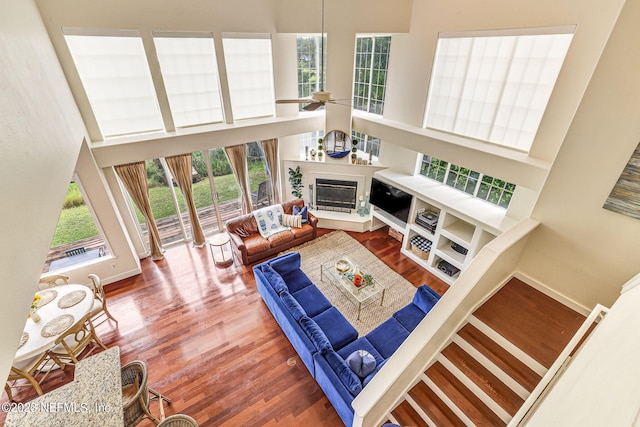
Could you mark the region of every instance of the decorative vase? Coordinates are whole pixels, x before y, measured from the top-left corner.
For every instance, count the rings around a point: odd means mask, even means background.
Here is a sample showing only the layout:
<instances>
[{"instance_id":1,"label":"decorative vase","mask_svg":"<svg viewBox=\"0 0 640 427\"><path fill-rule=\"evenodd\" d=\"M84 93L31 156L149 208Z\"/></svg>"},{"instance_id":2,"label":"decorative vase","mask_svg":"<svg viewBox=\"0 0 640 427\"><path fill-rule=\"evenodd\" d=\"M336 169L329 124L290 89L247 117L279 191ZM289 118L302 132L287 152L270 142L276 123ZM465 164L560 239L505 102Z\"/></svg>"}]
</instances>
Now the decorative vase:
<instances>
[{"instance_id":1,"label":"decorative vase","mask_svg":"<svg viewBox=\"0 0 640 427\"><path fill-rule=\"evenodd\" d=\"M357 265L354 269L353 282L354 286L359 287L362 285L363 277L360 271L358 266Z\"/></svg>"},{"instance_id":2,"label":"decorative vase","mask_svg":"<svg viewBox=\"0 0 640 427\"><path fill-rule=\"evenodd\" d=\"M41 319L41 317L37 310L36 310L30 313L30 315L31 319L35 322L39 322Z\"/></svg>"}]
</instances>

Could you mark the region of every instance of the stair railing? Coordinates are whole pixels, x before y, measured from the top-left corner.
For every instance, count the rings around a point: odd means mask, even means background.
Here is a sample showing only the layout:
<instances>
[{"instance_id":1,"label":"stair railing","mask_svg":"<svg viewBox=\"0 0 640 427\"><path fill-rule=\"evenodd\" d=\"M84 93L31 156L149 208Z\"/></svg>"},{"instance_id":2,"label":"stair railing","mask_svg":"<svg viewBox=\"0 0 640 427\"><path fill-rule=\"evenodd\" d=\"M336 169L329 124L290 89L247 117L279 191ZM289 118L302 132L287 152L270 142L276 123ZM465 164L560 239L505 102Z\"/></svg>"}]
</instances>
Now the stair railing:
<instances>
[{"instance_id":1,"label":"stair railing","mask_svg":"<svg viewBox=\"0 0 640 427\"><path fill-rule=\"evenodd\" d=\"M535 220L528 218L521 221L486 245L477 255L452 286L387 362L353 401L354 415L353 427L377 426L381 423L438 355L451 338L464 323L470 314L514 275L522 252L526 246L528 239L540 223Z\"/></svg>"}]
</instances>

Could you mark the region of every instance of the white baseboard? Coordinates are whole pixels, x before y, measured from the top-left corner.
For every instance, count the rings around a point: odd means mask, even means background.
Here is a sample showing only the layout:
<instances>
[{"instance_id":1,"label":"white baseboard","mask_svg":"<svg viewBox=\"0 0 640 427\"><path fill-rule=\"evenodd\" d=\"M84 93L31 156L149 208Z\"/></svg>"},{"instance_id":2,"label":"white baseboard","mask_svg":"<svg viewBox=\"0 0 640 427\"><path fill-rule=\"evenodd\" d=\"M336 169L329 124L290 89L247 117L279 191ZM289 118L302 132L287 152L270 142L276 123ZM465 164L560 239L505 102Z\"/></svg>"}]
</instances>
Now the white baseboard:
<instances>
[{"instance_id":1,"label":"white baseboard","mask_svg":"<svg viewBox=\"0 0 640 427\"><path fill-rule=\"evenodd\" d=\"M521 272L516 272L514 276L531 286L535 289L550 297L566 306L587 317L590 314L591 310L562 294L552 289L533 278Z\"/></svg>"}]
</instances>

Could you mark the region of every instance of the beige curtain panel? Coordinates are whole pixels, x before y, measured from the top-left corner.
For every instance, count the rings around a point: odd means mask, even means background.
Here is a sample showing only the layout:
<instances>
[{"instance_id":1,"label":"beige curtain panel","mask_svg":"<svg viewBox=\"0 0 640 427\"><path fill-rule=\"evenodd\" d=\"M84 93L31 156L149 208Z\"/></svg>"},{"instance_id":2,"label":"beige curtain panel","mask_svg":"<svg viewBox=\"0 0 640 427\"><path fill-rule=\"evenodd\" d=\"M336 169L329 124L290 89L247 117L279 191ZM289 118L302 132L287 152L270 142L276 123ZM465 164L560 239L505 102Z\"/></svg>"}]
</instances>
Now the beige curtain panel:
<instances>
[{"instance_id":1,"label":"beige curtain panel","mask_svg":"<svg viewBox=\"0 0 640 427\"><path fill-rule=\"evenodd\" d=\"M271 183L272 195L273 204L280 204L282 203L280 191L279 178L278 151L278 139L271 139L267 140L261 141L262 148L265 156L265 160L269 171L269 175Z\"/></svg>"},{"instance_id":2,"label":"beige curtain panel","mask_svg":"<svg viewBox=\"0 0 640 427\"><path fill-rule=\"evenodd\" d=\"M241 194L242 213L245 214L252 212L250 185L249 187L248 171L246 159L246 149L244 144L233 146L225 147L225 151L229 159L232 170L240 186Z\"/></svg>"},{"instance_id":3,"label":"beige curtain panel","mask_svg":"<svg viewBox=\"0 0 640 427\"><path fill-rule=\"evenodd\" d=\"M186 202L192 229L193 244L197 247L203 247L205 243L204 233L198 217L192 190L192 156L190 153L175 156L165 157L166 161L171 173L176 181L182 192Z\"/></svg>"},{"instance_id":4,"label":"beige curtain panel","mask_svg":"<svg viewBox=\"0 0 640 427\"><path fill-rule=\"evenodd\" d=\"M160 260L164 258L159 232L150 206L148 184L146 174L145 162L136 162L128 164L115 166L116 172L122 181L130 196L144 217L147 225L152 260Z\"/></svg>"}]
</instances>

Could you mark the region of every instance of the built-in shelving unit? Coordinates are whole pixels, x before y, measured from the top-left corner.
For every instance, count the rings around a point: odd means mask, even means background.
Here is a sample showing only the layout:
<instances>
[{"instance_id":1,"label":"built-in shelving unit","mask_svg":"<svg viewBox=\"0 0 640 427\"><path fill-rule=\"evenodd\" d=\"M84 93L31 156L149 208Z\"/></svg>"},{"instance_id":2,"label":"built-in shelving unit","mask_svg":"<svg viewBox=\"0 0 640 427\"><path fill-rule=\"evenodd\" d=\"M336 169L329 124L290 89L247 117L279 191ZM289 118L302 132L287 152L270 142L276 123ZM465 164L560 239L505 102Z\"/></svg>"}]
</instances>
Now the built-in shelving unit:
<instances>
[{"instance_id":1,"label":"built-in shelving unit","mask_svg":"<svg viewBox=\"0 0 640 427\"><path fill-rule=\"evenodd\" d=\"M416 177L385 170L376 173L375 177L414 196L409 214L408 222L404 223L374 208L373 216L404 234L402 252L407 256L449 284L453 284L482 248L497 236L516 223L517 219L506 216L505 210L476 199L456 190L433 183L423 177ZM431 242L429 253L418 251L411 242L416 235ZM423 220L416 220L419 214L428 216Z\"/></svg>"}]
</instances>

